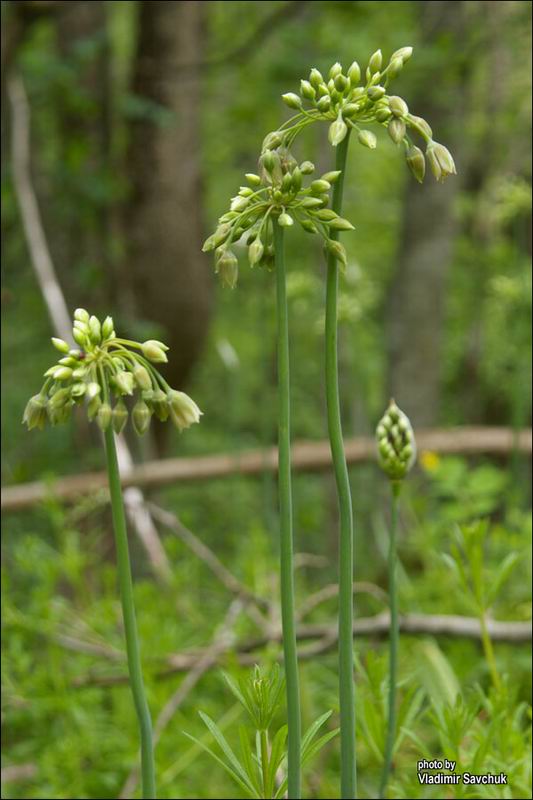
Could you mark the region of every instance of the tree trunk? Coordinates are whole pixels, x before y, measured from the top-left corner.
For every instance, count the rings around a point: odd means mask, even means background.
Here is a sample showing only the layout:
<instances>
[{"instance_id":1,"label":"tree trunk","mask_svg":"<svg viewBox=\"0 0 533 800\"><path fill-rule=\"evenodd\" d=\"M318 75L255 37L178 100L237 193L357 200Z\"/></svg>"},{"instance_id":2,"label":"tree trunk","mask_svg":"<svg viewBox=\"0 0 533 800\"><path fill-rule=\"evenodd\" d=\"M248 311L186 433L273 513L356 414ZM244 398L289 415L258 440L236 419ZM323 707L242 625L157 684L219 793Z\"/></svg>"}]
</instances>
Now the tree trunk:
<instances>
[{"instance_id":1,"label":"tree trunk","mask_svg":"<svg viewBox=\"0 0 533 800\"><path fill-rule=\"evenodd\" d=\"M181 389L198 357L207 333L212 301L211 269L201 250L204 233L202 227L202 190L200 160L200 123L202 98L199 71L189 67L185 70L179 65L194 63L202 59L204 7L201 2L152 2L140 3L138 51L134 71L134 92L146 105L146 112L132 125L128 165L132 187L126 222L127 252L125 282L130 284L130 313L145 323L153 323L154 329L171 348L171 359L165 374L172 385Z\"/></svg>"}]
</instances>

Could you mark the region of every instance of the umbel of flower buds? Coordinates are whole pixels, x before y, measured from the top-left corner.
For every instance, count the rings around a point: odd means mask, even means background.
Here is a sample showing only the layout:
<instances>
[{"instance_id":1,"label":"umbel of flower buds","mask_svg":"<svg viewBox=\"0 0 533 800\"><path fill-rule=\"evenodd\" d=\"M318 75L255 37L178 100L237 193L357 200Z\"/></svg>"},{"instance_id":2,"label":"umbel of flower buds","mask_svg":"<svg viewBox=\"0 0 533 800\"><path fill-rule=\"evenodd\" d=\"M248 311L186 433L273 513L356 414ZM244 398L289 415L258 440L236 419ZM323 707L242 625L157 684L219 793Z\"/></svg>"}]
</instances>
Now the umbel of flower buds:
<instances>
[{"instance_id":1,"label":"umbel of flower buds","mask_svg":"<svg viewBox=\"0 0 533 800\"><path fill-rule=\"evenodd\" d=\"M53 336L52 343L61 356L58 362L45 372L45 381L40 392L27 402L22 421L29 428L43 428L47 420L53 425L68 421L73 408L87 401L87 415L105 432L111 425L117 434L126 426L129 414L123 398L133 396L135 400L132 412L132 422L135 430L140 436L148 430L152 415L163 421L170 418L180 431L199 421L202 412L190 397L171 388L153 365L167 362L168 346L159 340L148 340L143 343L116 337L113 321L109 316L102 322L82 308L75 310L72 336L79 348L72 348L63 340Z\"/></svg>"},{"instance_id":2,"label":"umbel of flower buds","mask_svg":"<svg viewBox=\"0 0 533 800\"><path fill-rule=\"evenodd\" d=\"M392 399L388 408L376 429L377 451L379 464L391 481L401 481L412 467L416 459L416 446L414 434L411 424L407 416L398 407Z\"/></svg>"},{"instance_id":3,"label":"umbel of flower buds","mask_svg":"<svg viewBox=\"0 0 533 800\"><path fill-rule=\"evenodd\" d=\"M232 249L232 244L239 242L247 246L248 261L251 267L265 267L269 269L274 266L273 227L291 228L297 223L308 233L320 235L324 240L325 247L337 260L341 268L346 265L346 253L343 246L331 238L331 232L353 230L353 225L328 207L332 185L339 179L340 171L331 171L305 185L303 180L314 172L314 165L307 160L299 164L287 148L281 145L283 135L278 131L267 135L263 143L263 151L259 160L259 174L249 173L245 176L249 186L242 186L237 194L231 201L229 210L220 219L215 231L205 242L203 248L204 252L215 250L215 272L219 275L223 286L234 288L238 278L238 259ZM372 147L370 138L366 146Z\"/></svg>"},{"instance_id":4,"label":"umbel of flower buds","mask_svg":"<svg viewBox=\"0 0 533 800\"><path fill-rule=\"evenodd\" d=\"M456 174L453 158L445 146L433 141L431 128L425 120L411 113L404 99L389 92L389 84L400 73L412 54L413 47L402 47L392 54L388 63L384 62L382 51L378 49L370 57L366 70L362 71L356 60L344 71L339 61L332 65L326 77L314 67L307 78L300 82L300 95L290 92L281 96L290 109L297 112L280 130L269 134L269 148L289 147L296 136L306 127L316 121L326 121L329 125L328 138L333 147L337 147L346 137L352 128L356 133L358 143L371 150L376 148L378 139L368 126L374 124L385 127L393 143L404 148L407 165L418 182L424 181L426 160L436 180L443 181L447 176ZM425 158L423 151L411 140L413 135L420 137L426 148Z\"/></svg>"}]
</instances>

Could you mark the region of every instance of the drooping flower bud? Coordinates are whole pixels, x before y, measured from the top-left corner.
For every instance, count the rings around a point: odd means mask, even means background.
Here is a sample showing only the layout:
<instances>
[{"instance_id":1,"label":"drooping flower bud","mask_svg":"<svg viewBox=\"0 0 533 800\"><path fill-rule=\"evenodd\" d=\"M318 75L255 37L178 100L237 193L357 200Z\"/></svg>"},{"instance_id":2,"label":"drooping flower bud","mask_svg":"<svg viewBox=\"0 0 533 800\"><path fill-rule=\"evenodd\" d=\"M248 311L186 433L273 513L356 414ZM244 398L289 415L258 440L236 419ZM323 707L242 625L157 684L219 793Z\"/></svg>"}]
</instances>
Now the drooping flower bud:
<instances>
[{"instance_id":1,"label":"drooping flower bud","mask_svg":"<svg viewBox=\"0 0 533 800\"><path fill-rule=\"evenodd\" d=\"M331 188L331 184L327 181L323 177L312 182L310 186L311 193L317 195L327 193Z\"/></svg>"},{"instance_id":2,"label":"drooping flower bud","mask_svg":"<svg viewBox=\"0 0 533 800\"><path fill-rule=\"evenodd\" d=\"M351 222L348 220L339 216L337 216L328 223L329 227L333 230L344 231L353 230L355 229Z\"/></svg>"},{"instance_id":3,"label":"drooping flower bud","mask_svg":"<svg viewBox=\"0 0 533 800\"><path fill-rule=\"evenodd\" d=\"M396 77L402 71L404 62L401 58L392 58L387 69L388 76L392 79Z\"/></svg>"},{"instance_id":4,"label":"drooping flower bud","mask_svg":"<svg viewBox=\"0 0 533 800\"><path fill-rule=\"evenodd\" d=\"M288 227L293 225L294 224L294 220L293 219L288 213L284 212L278 217L278 224L282 227Z\"/></svg>"},{"instance_id":5,"label":"drooping flower bud","mask_svg":"<svg viewBox=\"0 0 533 800\"><path fill-rule=\"evenodd\" d=\"M408 120L410 126L414 128L427 142L432 138L432 130L426 120L420 117L410 114Z\"/></svg>"},{"instance_id":6,"label":"drooping flower bud","mask_svg":"<svg viewBox=\"0 0 533 800\"><path fill-rule=\"evenodd\" d=\"M408 107L405 101L401 97L397 96L391 96L389 99L389 106L393 115L396 117L405 117L408 113Z\"/></svg>"},{"instance_id":7,"label":"drooping flower bud","mask_svg":"<svg viewBox=\"0 0 533 800\"><path fill-rule=\"evenodd\" d=\"M394 117L389 123L388 128L388 132L391 139L396 145L403 141L406 133L406 126L404 121L398 118Z\"/></svg>"},{"instance_id":8,"label":"drooping flower bud","mask_svg":"<svg viewBox=\"0 0 533 800\"><path fill-rule=\"evenodd\" d=\"M315 169L315 165L311 162L309 161L305 161L300 164L300 170L303 175L308 175L313 173Z\"/></svg>"},{"instance_id":9,"label":"drooping flower bud","mask_svg":"<svg viewBox=\"0 0 533 800\"><path fill-rule=\"evenodd\" d=\"M180 431L191 426L193 424L199 422L202 413L196 403L185 393L175 390L170 390L168 394L168 399L170 410L170 415L173 422Z\"/></svg>"},{"instance_id":10,"label":"drooping flower bud","mask_svg":"<svg viewBox=\"0 0 533 800\"><path fill-rule=\"evenodd\" d=\"M391 117L392 113L388 107L383 106L378 108L377 109L375 114L377 122L383 123L387 121Z\"/></svg>"},{"instance_id":11,"label":"drooping flower bud","mask_svg":"<svg viewBox=\"0 0 533 800\"><path fill-rule=\"evenodd\" d=\"M398 407L392 399L387 410L377 427L376 433L378 460L381 467L391 481L401 481L412 467L416 458L416 444L413 430L408 418Z\"/></svg>"},{"instance_id":12,"label":"drooping flower bud","mask_svg":"<svg viewBox=\"0 0 533 800\"><path fill-rule=\"evenodd\" d=\"M373 102L380 100L384 96L386 91L384 87L379 85L375 85L377 86L372 86L368 89L367 94L368 98Z\"/></svg>"},{"instance_id":13,"label":"drooping flower bud","mask_svg":"<svg viewBox=\"0 0 533 800\"><path fill-rule=\"evenodd\" d=\"M347 266L347 258L346 251L343 245L339 242L334 240L328 239L326 242L326 249L329 254L333 256L337 261L339 261L344 268Z\"/></svg>"},{"instance_id":14,"label":"drooping flower bud","mask_svg":"<svg viewBox=\"0 0 533 800\"><path fill-rule=\"evenodd\" d=\"M320 112L325 113L330 109L331 103L331 99L328 94L320 98L317 103L317 107Z\"/></svg>"},{"instance_id":15,"label":"drooping flower bud","mask_svg":"<svg viewBox=\"0 0 533 800\"><path fill-rule=\"evenodd\" d=\"M264 246L262 242L259 238L256 238L248 248L248 254L250 265L253 266L257 264L261 259L263 255L264 251Z\"/></svg>"},{"instance_id":16,"label":"drooping flower bud","mask_svg":"<svg viewBox=\"0 0 533 800\"><path fill-rule=\"evenodd\" d=\"M166 394L162 389L158 389L153 392L150 402L150 404L157 418L162 421L167 421L169 414L169 408ZM144 399L146 399L146 395L144 395Z\"/></svg>"},{"instance_id":17,"label":"drooping flower bud","mask_svg":"<svg viewBox=\"0 0 533 800\"><path fill-rule=\"evenodd\" d=\"M221 279L222 286L227 288L234 289L237 283L238 277L238 260L232 250L225 249L217 260L215 268Z\"/></svg>"},{"instance_id":18,"label":"drooping flower bud","mask_svg":"<svg viewBox=\"0 0 533 800\"><path fill-rule=\"evenodd\" d=\"M413 175L418 182L422 184L425 174L425 160L423 152L416 146L411 146L406 155L406 161Z\"/></svg>"},{"instance_id":19,"label":"drooping flower bud","mask_svg":"<svg viewBox=\"0 0 533 800\"><path fill-rule=\"evenodd\" d=\"M100 405L96 414L96 421L98 425L102 431L106 431L111 423L113 414L111 406L106 402L100 403Z\"/></svg>"},{"instance_id":20,"label":"drooping flower bud","mask_svg":"<svg viewBox=\"0 0 533 800\"><path fill-rule=\"evenodd\" d=\"M426 152L426 157L429 163L431 169L436 179L442 182L450 175L456 175L456 169L454 161L448 149L443 145L432 140L428 145Z\"/></svg>"},{"instance_id":21,"label":"drooping flower bud","mask_svg":"<svg viewBox=\"0 0 533 800\"><path fill-rule=\"evenodd\" d=\"M150 361L154 363L164 363L169 362L165 352L166 345L160 346L163 344L156 340L147 340L142 344L141 349L144 356Z\"/></svg>"},{"instance_id":22,"label":"drooping flower bud","mask_svg":"<svg viewBox=\"0 0 533 800\"><path fill-rule=\"evenodd\" d=\"M149 390L152 386L152 381L149 373L147 369L141 364L137 364L133 370L133 376L137 384L141 389L145 390ZM120 373L123 374L129 374L127 373Z\"/></svg>"},{"instance_id":23,"label":"drooping flower bud","mask_svg":"<svg viewBox=\"0 0 533 800\"><path fill-rule=\"evenodd\" d=\"M120 434L124 428L127 422L128 416L128 412L126 406L122 400L119 400L113 409L112 414L112 422L114 431L118 434Z\"/></svg>"},{"instance_id":24,"label":"drooping flower bud","mask_svg":"<svg viewBox=\"0 0 533 800\"><path fill-rule=\"evenodd\" d=\"M283 102L290 108L298 110L301 108L302 104L301 98L297 94L293 93L286 93L282 95Z\"/></svg>"},{"instance_id":25,"label":"drooping flower bud","mask_svg":"<svg viewBox=\"0 0 533 800\"><path fill-rule=\"evenodd\" d=\"M377 139L375 135L372 131L368 130L361 130L358 134L358 141L363 145L370 149L375 149L377 145Z\"/></svg>"},{"instance_id":26,"label":"drooping flower bud","mask_svg":"<svg viewBox=\"0 0 533 800\"><path fill-rule=\"evenodd\" d=\"M22 423L27 425L28 430L31 430L36 427L42 429L46 421L47 414L46 409L46 397L40 394L38 394L30 398L25 408L23 415Z\"/></svg>"},{"instance_id":27,"label":"drooping flower bud","mask_svg":"<svg viewBox=\"0 0 533 800\"><path fill-rule=\"evenodd\" d=\"M77 320L85 323L89 323L90 316L87 310L83 308L77 308L74 312L73 316L74 320Z\"/></svg>"},{"instance_id":28,"label":"drooping flower bud","mask_svg":"<svg viewBox=\"0 0 533 800\"><path fill-rule=\"evenodd\" d=\"M143 435L148 429L150 423L151 413L147 404L141 400L136 403L132 411L132 422L135 430L138 435Z\"/></svg>"},{"instance_id":29,"label":"drooping flower bud","mask_svg":"<svg viewBox=\"0 0 533 800\"><path fill-rule=\"evenodd\" d=\"M112 377L113 384L121 395L132 395L134 390L135 383L133 374L128 371L119 371Z\"/></svg>"},{"instance_id":30,"label":"drooping flower bud","mask_svg":"<svg viewBox=\"0 0 533 800\"><path fill-rule=\"evenodd\" d=\"M329 140L332 146L336 146L342 142L348 133L348 129L346 124L343 119L341 111L336 120L330 125L328 135Z\"/></svg>"}]
</instances>

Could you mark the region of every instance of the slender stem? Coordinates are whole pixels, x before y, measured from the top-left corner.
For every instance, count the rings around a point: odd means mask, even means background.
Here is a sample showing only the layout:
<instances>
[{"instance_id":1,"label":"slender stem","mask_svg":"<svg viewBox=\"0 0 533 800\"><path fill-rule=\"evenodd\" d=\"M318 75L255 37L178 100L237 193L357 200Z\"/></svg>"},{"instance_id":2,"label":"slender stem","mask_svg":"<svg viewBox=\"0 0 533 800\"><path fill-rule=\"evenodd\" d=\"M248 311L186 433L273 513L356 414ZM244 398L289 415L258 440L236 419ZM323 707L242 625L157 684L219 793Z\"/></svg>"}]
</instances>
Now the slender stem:
<instances>
[{"instance_id":1,"label":"slender stem","mask_svg":"<svg viewBox=\"0 0 533 800\"><path fill-rule=\"evenodd\" d=\"M143 682L133 595L133 591L126 525L116 450L113 430L110 426L105 433L105 440L108 474L117 557L117 565L124 623L130 683L140 728L141 740L141 763L143 796L144 800L153 800L156 796L152 733L152 725Z\"/></svg>"},{"instance_id":2,"label":"slender stem","mask_svg":"<svg viewBox=\"0 0 533 800\"><path fill-rule=\"evenodd\" d=\"M396 697L397 675L397 659L399 634L396 580L397 566L397 551L396 540L397 534L398 500L401 485L393 482L391 486L392 490L391 513L391 526L389 546L389 604L390 610L389 655L389 688L388 721L384 763L379 795L381 799L386 796L387 786L392 764L396 729Z\"/></svg>"},{"instance_id":3,"label":"slender stem","mask_svg":"<svg viewBox=\"0 0 533 800\"><path fill-rule=\"evenodd\" d=\"M263 786L263 798L271 798L271 793L269 789L268 771L269 772L268 734L267 730L260 730L261 762Z\"/></svg>"},{"instance_id":4,"label":"slender stem","mask_svg":"<svg viewBox=\"0 0 533 800\"><path fill-rule=\"evenodd\" d=\"M338 264L333 256L328 255L327 265L326 314L325 326L326 352L326 394L329 437L337 488L340 518L339 571L339 685L341 764L341 798L353 799L356 795L355 710L355 690L354 685L352 632L353 626L353 524L350 484L343 443L338 380L337 323ZM349 140L349 133L337 147L335 168L342 171L333 189L332 208L339 215L342 210L344 176ZM331 238L338 238L338 232L331 231Z\"/></svg>"},{"instance_id":5,"label":"slender stem","mask_svg":"<svg viewBox=\"0 0 533 800\"><path fill-rule=\"evenodd\" d=\"M278 339L277 343L278 377L279 428L278 441L279 463L278 476L280 519L280 551L281 603L288 725L288 798L300 798L300 751L301 727L298 668L294 607L294 580L291 477L290 458L290 394L288 322L284 252L283 228L273 219L273 236L276 270Z\"/></svg>"},{"instance_id":6,"label":"slender stem","mask_svg":"<svg viewBox=\"0 0 533 800\"><path fill-rule=\"evenodd\" d=\"M496 690L501 689L501 682L496 663L494 651L491 639L488 632L486 621L486 615L485 610L481 608L479 617L481 633L482 645L489 668L493 685Z\"/></svg>"}]
</instances>

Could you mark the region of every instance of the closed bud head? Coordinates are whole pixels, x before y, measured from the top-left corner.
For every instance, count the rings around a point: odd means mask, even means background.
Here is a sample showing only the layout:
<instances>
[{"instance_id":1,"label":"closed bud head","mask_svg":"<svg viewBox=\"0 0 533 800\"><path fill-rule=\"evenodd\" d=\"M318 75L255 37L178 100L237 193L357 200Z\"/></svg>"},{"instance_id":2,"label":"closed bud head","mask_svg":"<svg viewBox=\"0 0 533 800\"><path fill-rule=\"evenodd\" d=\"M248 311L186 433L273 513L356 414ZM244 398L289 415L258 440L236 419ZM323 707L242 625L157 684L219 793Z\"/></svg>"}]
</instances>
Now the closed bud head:
<instances>
[{"instance_id":1,"label":"closed bud head","mask_svg":"<svg viewBox=\"0 0 533 800\"><path fill-rule=\"evenodd\" d=\"M406 159L408 165L414 177L419 183L423 182L425 174L425 160L423 152L417 146L411 146L407 152Z\"/></svg>"},{"instance_id":2,"label":"closed bud head","mask_svg":"<svg viewBox=\"0 0 533 800\"><path fill-rule=\"evenodd\" d=\"M293 93L287 93L282 95L282 99L285 104L290 108L298 110L301 108L302 104L301 98L297 94Z\"/></svg>"},{"instance_id":3,"label":"closed bud head","mask_svg":"<svg viewBox=\"0 0 533 800\"><path fill-rule=\"evenodd\" d=\"M336 183L341 174L341 170L336 170L325 173L320 179L326 181L330 184Z\"/></svg>"},{"instance_id":4,"label":"closed bud head","mask_svg":"<svg viewBox=\"0 0 533 800\"><path fill-rule=\"evenodd\" d=\"M416 456L416 444L413 430L408 418L396 405L392 399L389 407L377 427L376 434L376 439L379 464L391 481L399 481L403 480L415 462Z\"/></svg>"},{"instance_id":5,"label":"closed bud head","mask_svg":"<svg viewBox=\"0 0 533 800\"><path fill-rule=\"evenodd\" d=\"M359 64L355 60L349 68L347 74L351 85L354 86L358 84L360 80L361 74L361 70Z\"/></svg>"},{"instance_id":6,"label":"closed bud head","mask_svg":"<svg viewBox=\"0 0 533 800\"><path fill-rule=\"evenodd\" d=\"M305 98L309 100L314 100L316 95L316 91L315 90L309 81L305 80L301 80L300 85L300 94Z\"/></svg>"},{"instance_id":7,"label":"closed bud head","mask_svg":"<svg viewBox=\"0 0 533 800\"><path fill-rule=\"evenodd\" d=\"M381 50L379 49L374 52L369 61L368 67L371 74L377 73L381 68L383 59Z\"/></svg>"},{"instance_id":8,"label":"closed bud head","mask_svg":"<svg viewBox=\"0 0 533 800\"><path fill-rule=\"evenodd\" d=\"M168 360L165 351L166 346L161 347L162 343L155 340L146 340L141 346L141 350L146 359L154 363L166 363Z\"/></svg>"},{"instance_id":9,"label":"closed bud head","mask_svg":"<svg viewBox=\"0 0 533 800\"><path fill-rule=\"evenodd\" d=\"M119 400L113 409L112 414L112 423L114 431L118 434L120 434L124 428L127 422L128 418L128 412L126 407L123 401Z\"/></svg>"},{"instance_id":10,"label":"closed bud head","mask_svg":"<svg viewBox=\"0 0 533 800\"><path fill-rule=\"evenodd\" d=\"M147 404L141 400L136 403L132 411L132 421L134 429L138 435L143 435L148 429L150 424L151 412Z\"/></svg>"},{"instance_id":11,"label":"closed bud head","mask_svg":"<svg viewBox=\"0 0 533 800\"><path fill-rule=\"evenodd\" d=\"M175 390L170 390L167 396L170 409L170 414L173 422L180 431L200 421L200 417L202 413L194 401L185 393Z\"/></svg>"},{"instance_id":12,"label":"closed bud head","mask_svg":"<svg viewBox=\"0 0 533 800\"><path fill-rule=\"evenodd\" d=\"M316 180L311 183L310 187L311 193L317 195L329 192L331 188L331 184L325 179L321 178Z\"/></svg>"},{"instance_id":13,"label":"closed bud head","mask_svg":"<svg viewBox=\"0 0 533 800\"><path fill-rule=\"evenodd\" d=\"M377 122L383 123L387 121L391 117L392 113L388 107L383 106L376 109L375 115Z\"/></svg>"},{"instance_id":14,"label":"closed bud head","mask_svg":"<svg viewBox=\"0 0 533 800\"><path fill-rule=\"evenodd\" d=\"M248 256L251 267L255 265L261 260L264 252L264 246L262 242L259 238L256 238L248 248Z\"/></svg>"},{"instance_id":15,"label":"closed bud head","mask_svg":"<svg viewBox=\"0 0 533 800\"><path fill-rule=\"evenodd\" d=\"M318 231L318 229L314 222L308 218L305 218L300 221L301 226L307 233L316 234Z\"/></svg>"},{"instance_id":16,"label":"closed bud head","mask_svg":"<svg viewBox=\"0 0 533 800\"><path fill-rule=\"evenodd\" d=\"M397 96L391 96L389 99L389 106L392 113L396 117L405 117L408 113L408 107L405 101L401 97Z\"/></svg>"},{"instance_id":17,"label":"closed bud head","mask_svg":"<svg viewBox=\"0 0 533 800\"><path fill-rule=\"evenodd\" d=\"M364 146L370 149L376 149L377 145L377 139L375 135L372 131L368 130L360 130L357 137L359 142Z\"/></svg>"},{"instance_id":18,"label":"closed bud head","mask_svg":"<svg viewBox=\"0 0 533 800\"><path fill-rule=\"evenodd\" d=\"M428 146L426 152L426 157L430 165L430 167L436 179L442 182L450 175L456 175L456 167L452 156L448 149L443 145L437 142L431 141Z\"/></svg>"},{"instance_id":19,"label":"closed bud head","mask_svg":"<svg viewBox=\"0 0 533 800\"><path fill-rule=\"evenodd\" d=\"M73 339L80 347L85 348L87 344L87 334L83 331L78 328L74 327L72 331Z\"/></svg>"},{"instance_id":20,"label":"closed bud head","mask_svg":"<svg viewBox=\"0 0 533 800\"><path fill-rule=\"evenodd\" d=\"M98 425L102 431L106 431L111 423L113 414L111 406L106 402L100 404L96 414L96 421Z\"/></svg>"},{"instance_id":21,"label":"closed bud head","mask_svg":"<svg viewBox=\"0 0 533 800\"><path fill-rule=\"evenodd\" d=\"M420 117L413 115L409 115L408 121L409 125L413 128L428 142L432 139L432 130L426 120Z\"/></svg>"},{"instance_id":22,"label":"closed bud head","mask_svg":"<svg viewBox=\"0 0 533 800\"><path fill-rule=\"evenodd\" d=\"M66 366L62 366L55 369L53 373L54 380L64 381L69 380L72 376L72 369Z\"/></svg>"},{"instance_id":23,"label":"closed bud head","mask_svg":"<svg viewBox=\"0 0 533 800\"><path fill-rule=\"evenodd\" d=\"M339 113L338 118L329 126L328 137L332 146L336 146L342 142L348 133L348 128L342 117L342 113Z\"/></svg>"},{"instance_id":24,"label":"closed bud head","mask_svg":"<svg viewBox=\"0 0 533 800\"><path fill-rule=\"evenodd\" d=\"M389 123L388 128L388 132L391 139L396 145L403 141L406 133L406 127L404 121L400 119L395 117Z\"/></svg>"}]
</instances>

